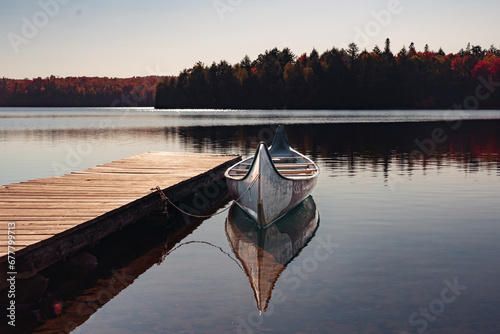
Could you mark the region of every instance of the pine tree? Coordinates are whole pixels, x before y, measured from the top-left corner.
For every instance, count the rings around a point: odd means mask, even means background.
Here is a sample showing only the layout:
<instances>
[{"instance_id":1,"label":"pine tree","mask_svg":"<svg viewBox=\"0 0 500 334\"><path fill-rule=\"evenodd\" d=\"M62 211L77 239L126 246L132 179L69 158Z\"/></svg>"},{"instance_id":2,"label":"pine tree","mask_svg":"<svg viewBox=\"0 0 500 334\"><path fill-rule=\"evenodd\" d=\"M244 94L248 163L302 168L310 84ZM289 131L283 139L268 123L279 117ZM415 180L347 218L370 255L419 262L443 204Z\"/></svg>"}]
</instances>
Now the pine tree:
<instances>
[{"instance_id":1,"label":"pine tree","mask_svg":"<svg viewBox=\"0 0 500 334\"><path fill-rule=\"evenodd\" d=\"M390 40L388 37L385 42L384 54L385 53L387 55L392 55L392 53L390 47Z\"/></svg>"},{"instance_id":2,"label":"pine tree","mask_svg":"<svg viewBox=\"0 0 500 334\"><path fill-rule=\"evenodd\" d=\"M358 46L354 43L350 43L348 46L348 50L347 51L350 58L350 64L352 70L354 67L355 62L359 54L359 50Z\"/></svg>"}]
</instances>

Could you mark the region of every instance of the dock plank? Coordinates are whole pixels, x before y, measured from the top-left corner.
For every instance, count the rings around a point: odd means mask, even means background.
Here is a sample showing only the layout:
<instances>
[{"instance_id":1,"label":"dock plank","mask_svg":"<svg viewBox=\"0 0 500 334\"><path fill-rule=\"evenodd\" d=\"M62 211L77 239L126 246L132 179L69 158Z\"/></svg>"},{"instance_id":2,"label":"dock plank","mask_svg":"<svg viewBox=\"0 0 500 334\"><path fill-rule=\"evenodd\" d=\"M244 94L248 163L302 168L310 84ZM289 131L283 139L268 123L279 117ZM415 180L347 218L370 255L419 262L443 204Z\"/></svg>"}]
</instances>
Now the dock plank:
<instances>
[{"instance_id":1,"label":"dock plank","mask_svg":"<svg viewBox=\"0 0 500 334\"><path fill-rule=\"evenodd\" d=\"M180 199L192 193L196 188L222 178L225 169L240 160L238 156L186 153L148 152L62 176L32 180L3 186L0 187L0 265L7 261L9 227L14 225L16 254L20 273L25 269L27 277L55 262L57 256L61 258L88 244L92 243L134 221L154 209L161 208L162 204L156 189L157 185L166 192L170 191L170 197ZM42 258L47 254L53 258Z\"/></svg>"}]
</instances>

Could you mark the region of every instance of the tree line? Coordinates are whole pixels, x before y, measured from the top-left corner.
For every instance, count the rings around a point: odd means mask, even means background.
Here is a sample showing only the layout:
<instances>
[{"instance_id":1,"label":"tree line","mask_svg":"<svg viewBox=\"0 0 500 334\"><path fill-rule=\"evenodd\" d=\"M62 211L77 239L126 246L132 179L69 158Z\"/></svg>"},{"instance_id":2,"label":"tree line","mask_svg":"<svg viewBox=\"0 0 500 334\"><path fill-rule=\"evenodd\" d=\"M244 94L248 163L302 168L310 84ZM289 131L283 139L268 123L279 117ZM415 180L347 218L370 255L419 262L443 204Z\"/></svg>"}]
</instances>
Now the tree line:
<instances>
[{"instance_id":1,"label":"tree line","mask_svg":"<svg viewBox=\"0 0 500 334\"><path fill-rule=\"evenodd\" d=\"M289 48L268 50L252 61L247 55L240 63L232 65L225 61L206 66L200 61L191 68L183 70L178 76L165 78L157 87L155 108L206 108L229 109L431 109L450 109L465 102L465 108L491 108L500 109L500 93L494 91L500 81L500 50L493 46L488 49L470 45L454 54L447 54L441 49L432 52L426 44L424 51L417 51L413 42L408 48L404 47L394 55L388 38L382 51L377 45L371 52L365 50L361 52L354 42L345 49L331 48L320 55L314 48L309 54L294 55ZM466 97L475 95L481 82L484 86L479 99L468 101Z\"/></svg>"},{"instance_id":2,"label":"tree line","mask_svg":"<svg viewBox=\"0 0 500 334\"><path fill-rule=\"evenodd\" d=\"M118 107L153 106L156 88L157 84L165 77L155 76L124 78L90 77L71 77L61 78L52 76L46 78L24 79L20 80L14 79L0 79L0 106L9 107Z\"/></svg>"}]
</instances>

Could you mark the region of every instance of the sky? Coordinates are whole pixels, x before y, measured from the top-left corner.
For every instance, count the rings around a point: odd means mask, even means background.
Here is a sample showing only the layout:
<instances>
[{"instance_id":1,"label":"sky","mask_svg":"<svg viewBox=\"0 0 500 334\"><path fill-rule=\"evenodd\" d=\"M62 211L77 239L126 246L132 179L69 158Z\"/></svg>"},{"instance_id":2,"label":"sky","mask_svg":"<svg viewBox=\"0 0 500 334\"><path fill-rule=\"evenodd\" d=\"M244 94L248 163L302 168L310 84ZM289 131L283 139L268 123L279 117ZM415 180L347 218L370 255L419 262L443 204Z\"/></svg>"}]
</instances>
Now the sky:
<instances>
[{"instance_id":1,"label":"sky","mask_svg":"<svg viewBox=\"0 0 500 334\"><path fill-rule=\"evenodd\" d=\"M388 37L391 41L391 50L395 53L413 41L417 50L423 50L426 43L435 52L441 47L447 53L456 53L468 43L488 48L493 44L500 49L500 0L372 0L330 1L308 0L141 0L0 0L0 77L17 79L56 76L93 76L124 77L154 75L174 75L200 61L207 65L224 60L232 64L238 63L247 55L252 59L270 49L288 47L297 55L316 49L321 53L333 47L346 48L352 41L370 52L376 44L382 49Z\"/></svg>"}]
</instances>

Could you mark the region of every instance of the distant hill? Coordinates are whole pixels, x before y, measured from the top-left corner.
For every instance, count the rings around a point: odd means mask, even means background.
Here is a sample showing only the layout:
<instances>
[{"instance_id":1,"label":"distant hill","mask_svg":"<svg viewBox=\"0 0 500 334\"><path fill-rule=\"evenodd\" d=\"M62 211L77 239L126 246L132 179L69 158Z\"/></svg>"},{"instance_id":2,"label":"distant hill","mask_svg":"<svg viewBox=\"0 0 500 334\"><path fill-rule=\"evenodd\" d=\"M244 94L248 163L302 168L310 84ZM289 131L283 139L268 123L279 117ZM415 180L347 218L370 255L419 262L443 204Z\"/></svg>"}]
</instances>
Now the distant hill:
<instances>
[{"instance_id":1,"label":"distant hill","mask_svg":"<svg viewBox=\"0 0 500 334\"><path fill-rule=\"evenodd\" d=\"M123 78L91 77L71 77L61 78L52 76L47 78L26 79L22 80L0 78L0 106L7 107L115 107L154 106L154 100L157 84L166 78L161 76L154 76Z\"/></svg>"},{"instance_id":2,"label":"distant hill","mask_svg":"<svg viewBox=\"0 0 500 334\"><path fill-rule=\"evenodd\" d=\"M500 109L500 50L493 46L488 49L469 45L455 54L446 54L441 48L438 52L430 51L427 45L423 51L416 51L413 42L408 49L404 47L396 54L391 53L389 38L383 50L377 47L370 51L361 51L354 42L346 49L333 48L320 55L316 50L298 57L287 48L282 50L272 49L252 60L246 57L238 64L231 65L225 61L207 66L200 62L180 73L178 77L166 79L158 85L156 97L156 108L297 109Z\"/></svg>"}]
</instances>

